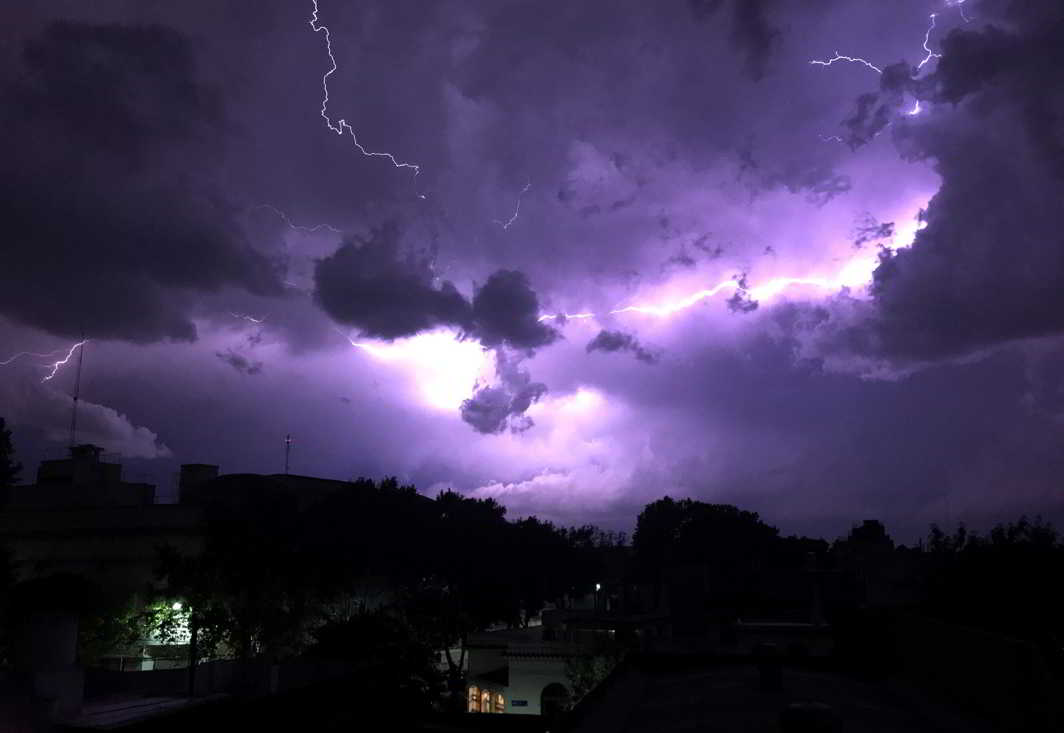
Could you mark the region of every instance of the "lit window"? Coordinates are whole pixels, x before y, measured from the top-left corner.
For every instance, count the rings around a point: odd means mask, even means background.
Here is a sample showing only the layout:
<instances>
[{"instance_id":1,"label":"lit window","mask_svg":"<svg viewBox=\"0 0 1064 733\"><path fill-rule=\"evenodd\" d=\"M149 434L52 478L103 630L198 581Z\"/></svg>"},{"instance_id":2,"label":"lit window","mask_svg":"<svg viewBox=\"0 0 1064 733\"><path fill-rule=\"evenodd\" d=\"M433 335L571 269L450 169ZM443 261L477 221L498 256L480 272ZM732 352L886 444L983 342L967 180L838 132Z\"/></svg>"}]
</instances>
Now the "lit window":
<instances>
[{"instance_id":1,"label":"lit window","mask_svg":"<svg viewBox=\"0 0 1064 733\"><path fill-rule=\"evenodd\" d=\"M480 704L479 706L480 696L479 689L475 686L469 686L468 712L480 712Z\"/></svg>"},{"instance_id":2,"label":"lit window","mask_svg":"<svg viewBox=\"0 0 1064 733\"><path fill-rule=\"evenodd\" d=\"M505 703L503 695L501 693L496 695L495 702L495 706L494 713L505 713Z\"/></svg>"},{"instance_id":3,"label":"lit window","mask_svg":"<svg viewBox=\"0 0 1064 733\"><path fill-rule=\"evenodd\" d=\"M481 706L480 711L486 713L492 712L491 706L492 700L491 693L487 690L483 690L481 694Z\"/></svg>"}]
</instances>

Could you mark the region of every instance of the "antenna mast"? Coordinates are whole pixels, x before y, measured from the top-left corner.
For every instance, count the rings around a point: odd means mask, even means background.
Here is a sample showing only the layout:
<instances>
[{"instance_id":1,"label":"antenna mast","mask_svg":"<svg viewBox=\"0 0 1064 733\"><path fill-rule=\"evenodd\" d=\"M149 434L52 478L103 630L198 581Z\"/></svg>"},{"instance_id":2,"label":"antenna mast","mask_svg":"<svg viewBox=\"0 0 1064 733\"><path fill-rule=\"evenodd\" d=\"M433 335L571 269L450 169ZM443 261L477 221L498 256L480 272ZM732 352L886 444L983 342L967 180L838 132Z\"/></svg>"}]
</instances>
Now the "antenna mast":
<instances>
[{"instance_id":1,"label":"antenna mast","mask_svg":"<svg viewBox=\"0 0 1064 733\"><path fill-rule=\"evenodd\" d=\"M290 449L292 441L291 435L287 434L285 438L285 453L284 474L287 475L289 474L289 467Z\"/></svg>"},{"instance_id":2,"label":"antenna mast","mask_svg":"<svg viewBox=\"0 0 1064 733\"><path fill-rule=\"evenodd\" d=\"M78 359L75 382L72 403L72 411L70 429L70 448L73 449L76 444L77 416L83 360L85 349L84 335L83 341L79 349Z\"/></svg>"}]
</instances>

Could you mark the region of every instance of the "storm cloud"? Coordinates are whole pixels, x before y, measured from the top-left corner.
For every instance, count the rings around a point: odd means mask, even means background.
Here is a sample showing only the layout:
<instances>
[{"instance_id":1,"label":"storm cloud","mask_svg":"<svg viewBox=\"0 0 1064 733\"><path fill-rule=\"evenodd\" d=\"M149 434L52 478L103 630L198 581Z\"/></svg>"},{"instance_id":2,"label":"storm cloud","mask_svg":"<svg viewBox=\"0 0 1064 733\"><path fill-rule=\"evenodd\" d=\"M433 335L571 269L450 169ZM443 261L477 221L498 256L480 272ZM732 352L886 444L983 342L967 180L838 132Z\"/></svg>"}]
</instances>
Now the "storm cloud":
<instances>
[{"instance_id":1,"label":"storm cloud","mask_svg":"<svg viewBox=\"0 0 1064 733\"><path fill-rule=\"evenodd\" d=\"M19 64L0 87L0 152L7 165L0 186L0 218L4 223L4 265L0 270L0 309L11 318L57 335L124 339L138 342L195 340L197 333L191 317L198 295L232 287L261 296L279 296L283 291L278 268L247 241L235 221L236 208L213 177L232 128L219 92L201 81L189 42L178 31L159 25L102 25L63 21L49 24L40 35L26 42Z\"/></svg>"},{"instance_id":2,"label":"storm cloud","mask_svg":"<svg viewBox=\"0 0 1064 733\"><path fill-rule=\"evenodd\" d=\"M315 296L322 309L340 323L358 328L364 336L389 340L409 336L441 326L453 327L487 347L505 346L530 351L550 344L560 336L556 330L538 320L540 315L538 297L523 273L512 270L500 270L492 274L482 286L476 288L472 301L465 298L450 281L443 281L437 287L430 257L401 251L397 225L390 224L373 232L370 237L346 242L334 254L319 260L315 270Z\"/></svg>"},{"instance_id":3,"label":"storm cloud","mask_svg":"<svg viewBox=\"0 0 1064 733\"><path fill-rule=\"evenodd\" d=\"M472 397L463 402L460 409L462 419L480 433L495 434L508 430L512 433L522 433L533 427L534 421L524 413L547 392L547 385L532 381L530 373L520 367L521 357L509 355L502 349L495 349L495 366L498 384L478 386Z\"/></svg>"},{"instance_id":4,"label":"storm cloud","mask_svg":"<svg viewBox=\"0 0 1064 733\"><path fill-rule=\"evenodd\" d=\"M455 326L467 330L472 327L472 307L448 280L435 287L431 261L427 255L401 252L398 227L391 223L371 233L370 237L348 240L333 254L320 260L315 267L315 298L325 312L341 323L358 328L365 336L390 339L408 336L440 326Z\"/></svg>"},{"instance_id":5,"label":"storm cloud","mask_svg":"<svg viewBox=\"0 0 1064 733\"><path fill-rule=\"evenodd\" d=\"M584 347L589 354L594 351L613 352L629 352L638 360L648 364L656 364L660 359L660 353L644 346L631 334L620 331L612 331L603 329Z\"/></svg>"},{"instance_id":6,"label":"storm cloud","mask_svg":"<svg viewBox=\"0 0 1064 733\"><path fill-rule=\"evenodd\" d=\"M84 329L93 346L86 355L81 399L114 411L90 437L124 449L128 468L167 485L179 461L220 463L225 471L280 471L285 434L293 434L292 464L300 473L334 477L395 475L431 494L442 487L499 499L515 512L627 529L643 503L669 493L752 508L786 531L844 534L855 519L878 517L909 542L935 522L1010 519L1022 512L1064 517L1059 491L1062 404L1061 51L1059 2L967 1L963 7L920 0L803 3L719 1L659 3L625 0L557 4L548 14L535 2L317 2L338 68L328 78L328 116L349 122L362 151L322 119L323 75L332 67L323 36L307 25L314 5L263 0L252 12L239 4L15 4L0 45L4 242L0 282L0 363L22 351L63 356ZM62 449L75 373L68 365L43 384L54 357L23 357L0 369L0 415L9 416L24 464ZM821 65L836 52L870 59L884 74L856 62ZM636 349L664 355L651 370ZM420 168L396 168L385 153Z\"/></svg>"},{"instance_id":7,"label":"storm cloud","mask_svg":"<svg viewBox=\"0 0 1064 733\"><path fill-rule=\"evenodd\" d=\"M955 28L942 42L942 56L935 71L920 78L911 77L911 68L901 64L886 68L880 92L859 98L851 129L865 131L854 138L863 145L871 132L890 128L893 142L908 160L928 160L943 180L940 188L921 215L921 228L911 248L883 252L874 275L871 304L843 303L810 314L810 328L820 353L844 365L849 352L858 371L873 362L898 368L969 356L1022 340L1056 335L1064 331L1064 224L1057 204L1064 195L1064 142L1056 110L1064 109L1064 93L1058 79L1044 70L1064 67L1064 8L1036 10L985 2L980 7L989 25L979 29ZM922 111L916 116L902 113L902 92L921 95Z\"/></svg>"}]
</instances>

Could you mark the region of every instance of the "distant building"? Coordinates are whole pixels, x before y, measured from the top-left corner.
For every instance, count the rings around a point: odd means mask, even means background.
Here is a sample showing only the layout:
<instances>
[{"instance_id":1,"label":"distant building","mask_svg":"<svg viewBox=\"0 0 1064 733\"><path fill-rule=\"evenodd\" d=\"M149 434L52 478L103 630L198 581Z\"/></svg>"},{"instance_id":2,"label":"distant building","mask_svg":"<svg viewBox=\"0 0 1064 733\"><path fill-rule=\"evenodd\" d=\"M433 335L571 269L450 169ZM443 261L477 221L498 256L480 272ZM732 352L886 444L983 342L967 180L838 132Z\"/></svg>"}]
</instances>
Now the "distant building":
<instances>
[{"instance_id":1,"label":"distant building","mask_svg":"<svg viewBox=\"0 0 1064 733\"><path fill-rule=\"evenodd\" d=\"M572 663L628 648L639 648L666 632L667 619L663 614L627 612L614 602L621 589L611 585L561 608L543 611L542 625L519 629L505 629L468 635L465 644L468 656L467 687L467 708L468 712L543 715L550 716L567 709L574 700L573 680L571 676Z\"/></svg>"},{"instance_id":2,"label":"distant building","mask_svg":"<svg viewBox=\"0 0 1064 733\"><path fill-rule=\"evenodd\" d=\"M17 575L21 580L60 573L76 574L111 592L136 592L152 581L156 550L160 544L169 544L187 553L197 553L202 543L202 515L197 508L176 504L156 504L155 485L123 481L121 464L106 461L100 448L90 445L72 446L69 458L42 461L34 484L12 487L6 507L0 508L0 534L14 551Z\"/></svg>"},{"instance_id":3,"label":"distant building","mask_svg":"<svg viewBox=\"0 0 1064 733\"><path fill-rule=\"evenodd\" d=\"M109 460L99 447L91 445L72 446L69 457L41 462L35 483L13 487L0 511L0 538L13 552L16 576L20 581L67 573L85 579L111 599L127 599L133 603L158 582L155 574L159 547L168 546L189 557L201 552L205 542L207 509L212 500L229 495L247 497L266 490L292 495L301 509L333 493L352 487L350 482L283 474L266 475L248 474L219 475L219 466L206 464L185 464L180 467L177 503L159 503L155 485L124 480L120 463ZM154 639L143 639L138 645L114 650L97 663L118 670L138 670L187 665L187 654L183 645L163 644ZM389 590L373 579L366 579L357 590L370 606L386 602Z\"/></svg>"}]
</instances>

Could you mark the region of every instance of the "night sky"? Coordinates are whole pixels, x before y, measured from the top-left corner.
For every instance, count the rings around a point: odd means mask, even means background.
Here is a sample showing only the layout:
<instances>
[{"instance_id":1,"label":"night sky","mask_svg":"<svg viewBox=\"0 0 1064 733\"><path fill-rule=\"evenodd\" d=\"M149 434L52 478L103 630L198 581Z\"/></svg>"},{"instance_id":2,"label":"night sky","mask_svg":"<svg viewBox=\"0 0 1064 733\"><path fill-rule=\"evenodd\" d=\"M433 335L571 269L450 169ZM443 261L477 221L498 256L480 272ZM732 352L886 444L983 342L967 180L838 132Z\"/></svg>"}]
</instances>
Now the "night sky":
<instances>
[{"instance_id":1,"label":"night sky","mask_svg":"<svg viewBox=\"0 0 1064 733\"><path fill-rule=\"evenodd\" d=\"M510 514L629 530L642 505L665 494L738 504L790 532L837 536L863 518L880 517L897 538L911 542L933 522L981 527L1026 513L1064 520L1064 8L1058 0L678 0L317 2L255 2L130 2L8 5L0 34L0 221L0 403L30 481L39 458L62 455L78 353L46 380L75 343L86 337L79 438L119 455L128 477L156 481L165 495L181 462L219 463L224 471L279 472L292 433L292 472L338 478L396 476L432 495L444 487L503 502Z\"/></svg>"}]
</instances>

